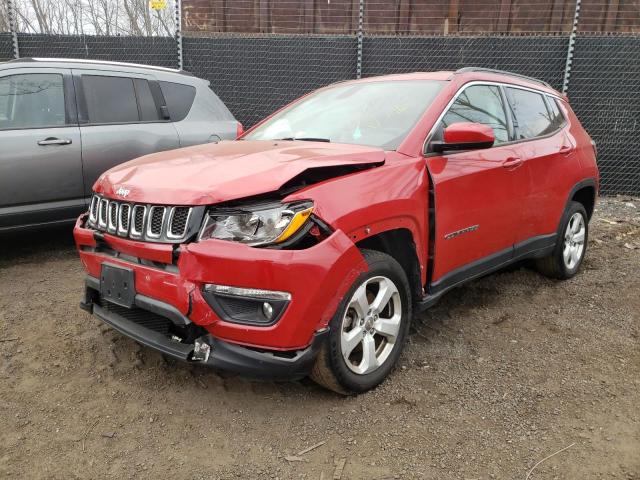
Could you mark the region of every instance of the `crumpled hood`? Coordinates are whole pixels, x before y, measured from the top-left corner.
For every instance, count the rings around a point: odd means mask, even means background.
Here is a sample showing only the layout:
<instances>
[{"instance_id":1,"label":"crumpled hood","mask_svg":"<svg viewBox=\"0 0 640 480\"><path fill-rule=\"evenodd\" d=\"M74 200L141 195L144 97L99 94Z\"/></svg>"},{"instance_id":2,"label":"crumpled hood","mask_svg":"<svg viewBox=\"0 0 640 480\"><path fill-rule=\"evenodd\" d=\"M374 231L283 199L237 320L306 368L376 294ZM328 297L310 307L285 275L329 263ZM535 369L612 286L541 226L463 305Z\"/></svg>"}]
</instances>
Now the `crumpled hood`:
<instances>
[{"instance_id":1,"label":"crumpled hood","mask_svg":"<svg viewBox=\"0 0 640 480\"><path fill-rule=\"evenodd\" d=\"M133 202L184 205L212 204L276 191L290 180L310 169L356 165L381 165L385 159L385 152L379 148L353 145L300 141L225 141L215 144L207 144L148 155L117 166L104 173L94 185L94 190L111 198L125 199Z\"/></svg>"}]
</instances>

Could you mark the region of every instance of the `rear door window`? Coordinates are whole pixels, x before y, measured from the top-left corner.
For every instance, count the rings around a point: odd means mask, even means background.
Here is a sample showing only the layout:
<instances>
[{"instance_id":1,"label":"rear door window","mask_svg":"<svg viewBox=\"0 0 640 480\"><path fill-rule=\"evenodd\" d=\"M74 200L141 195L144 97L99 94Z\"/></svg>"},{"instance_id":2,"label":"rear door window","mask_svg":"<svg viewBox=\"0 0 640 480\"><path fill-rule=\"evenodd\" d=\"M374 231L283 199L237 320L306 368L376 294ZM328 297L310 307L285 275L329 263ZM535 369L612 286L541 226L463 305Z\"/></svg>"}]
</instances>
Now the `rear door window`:
<instances>
[{"instance_id":1,"label":"rear door window","mask_svg":"<svg viewBox=\"0 0 640 480\"><path fill-rule=\"evenodd\" d=\"M196 93L196 88L192 86L170 82L160 81L160 85L168 108L171 121L178 122L186 118L192 106Z\"/></svg>"},{"instance_id":2,"label":"rear door window","mask_svg":"<svg viewBox=\"0 0 640 480\"><path fill-rule=\"evenodd\" d=\"M132 78L110 76L82 75L82 84L88 117L88 122L92 124L125 123L132 123L140 121L133 80Z\"/></svg>"},{"instance_id":3,"label":"rear door window","mask_svg":"<svg viewBox=\"0 0 640 480\"><path fill-rule=\"evenodd\" d=\"M506 87L507 97L515 118L515 130L517 139L529 139L548 134L556 130L552 122L550 113L542 94L522 89Z\"/></svg>"},{"instance_id":4,"label":"rear door window","mask_svg":"<svg viewBox=\"0 0 640 480\"><path fill-rule=\"evenodd\" d=\"M509 141L509 135L507 119L499 87L488 85L475 85L467 88L459 95L443 118L441 123L445 128L455 123L470 122L483 124L491 127L494 133L496 145Z\"/></svg>"},{"instance_id":5,"label":"rear door window","mask_svg":"<svg viewBox=\"0 0 640 480\"><path fill-rule=\"evenodd\" d=\"M61 74L36 73L12 75L0 78L0 129L21 129L63 126L66 124L63 78Z\"/></svg>"}]
</instances>

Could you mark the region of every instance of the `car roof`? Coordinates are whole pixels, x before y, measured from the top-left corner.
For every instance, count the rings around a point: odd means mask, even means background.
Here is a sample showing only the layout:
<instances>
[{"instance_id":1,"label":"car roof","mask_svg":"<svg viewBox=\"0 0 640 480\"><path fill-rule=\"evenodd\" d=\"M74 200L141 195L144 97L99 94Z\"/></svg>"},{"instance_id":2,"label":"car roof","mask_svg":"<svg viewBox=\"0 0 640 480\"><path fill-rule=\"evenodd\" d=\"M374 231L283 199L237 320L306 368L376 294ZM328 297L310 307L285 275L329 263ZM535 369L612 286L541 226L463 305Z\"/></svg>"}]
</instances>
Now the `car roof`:
<instances>
[{"instance_id":1,"label":"car roof","mask_svg":"<svg viewBox=\"0 0 640 480\"><path fill-rule=\"evenodd\" d=\"M511 84L541 91L542 92L561 97L563 95L546 82L532 77L511 72L479 67L466 67L453 71L415 72L377 76L356 80L350 80L345 83L386 81L421 80L450 81L456 79L461 79L465 83L472 81L490 81Z\"/></svg>"},{"instance_id":2,"label":"car roof","mask_svg":"<svg viewBox=\"0 0 640 480\"><path fill-rule=\"evenodd\" d=\"M141 71L151 71L182 75L193 77L191 73L181 70L164 67L131 63L123 62L107 61L92 59L55 58L25 57L5 62L4 65L17 66L33 66L71 68L84 68L91 67L92 69L107 70L112 70L116 69L120 70Z\"/></svg>"}]
</instances>

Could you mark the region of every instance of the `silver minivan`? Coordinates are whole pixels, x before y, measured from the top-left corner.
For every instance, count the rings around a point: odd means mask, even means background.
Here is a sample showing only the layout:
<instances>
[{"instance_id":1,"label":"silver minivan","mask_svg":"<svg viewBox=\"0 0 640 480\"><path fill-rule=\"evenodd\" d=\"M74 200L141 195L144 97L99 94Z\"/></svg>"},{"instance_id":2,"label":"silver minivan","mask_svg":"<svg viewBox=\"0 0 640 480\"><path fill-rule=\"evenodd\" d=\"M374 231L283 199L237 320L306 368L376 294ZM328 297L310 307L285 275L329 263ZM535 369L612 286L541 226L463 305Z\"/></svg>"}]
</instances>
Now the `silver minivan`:
<instances>
[{"instance_id":1,"label":"silver minivan","mask_svg":"<svg viewBox=\"0 0 640 480\"><path fill-rule=\"evenodd\" d=\"M242 126L210 88L208 82L181 71L158 67L90 60L44 59L19 59L0 64L0 233L29 227L74 221L81 212L86 210L93 184L100 174L113 166L146 154L197 144L235 138L242 132Z\"/></svg>"}]
</instances>

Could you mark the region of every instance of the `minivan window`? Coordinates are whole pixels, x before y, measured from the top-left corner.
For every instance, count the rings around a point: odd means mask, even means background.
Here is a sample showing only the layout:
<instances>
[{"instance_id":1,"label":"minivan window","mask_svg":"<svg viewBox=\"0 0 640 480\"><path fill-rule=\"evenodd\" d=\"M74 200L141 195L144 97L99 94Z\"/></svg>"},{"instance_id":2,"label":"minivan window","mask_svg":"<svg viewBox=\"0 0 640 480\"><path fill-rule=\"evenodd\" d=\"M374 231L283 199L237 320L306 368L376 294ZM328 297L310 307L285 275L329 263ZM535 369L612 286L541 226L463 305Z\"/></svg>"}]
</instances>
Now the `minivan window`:
<instances>
[{"instance_id":1,"label":"minivan window","mask_svg":"<svg viewBox=\"0 0 640 480\"><path fill-rule=\"evenodd\" d=\"M516 122L515 129L517 139L528 139L547 134L555 130L550 119L550 114L548 110L542 94L526 90L514 88L506 88L508 100L515 117Z\"/></svg>"},{"instance_id":2,"label":"minivan window","mask_svg":"<svg viewBox=\"0 0 640 480\"><path fill-rule=\"evenodd\" d=\"M247 140L272 140L292 138L309 138L324 139L332 142L380 147L386 150L395 150L408 134L442 88L444 82L431 80L404 80L400 81L377 81L339 85L323 89L309 95L278 113L243 138Z\"/></svg>"},{"instance_id":3,"label":"minivan window","mask_svg":"<svg viewBox=\"0 0 640 480\"><path fill-rule=\"evenodd\" d=\"M117 123L132 123L140 121L134 88L133 78L108 76L82 75L82 82L88 117L88 122L94 124Z\"/></svg>"},{"instance_id":4,"label":"minivan window","mask_svg":"<svg viewBox=\"0 0 640 480\"><path fill-rule=\"evenodd\" d=\"M0 129L20 129L62 126L66 124L63 79L61 74L36 73L12 75L0 78Z\"/></svg>"},{"instance_id":5,"label":"minivan window","mask_svg":"<svg viewBox=\"0 0 640 480\"><path fill-rule=\"evenodd\" d=\"M161 90L164 96L169 113L171 121L178 122L184 119L188 114L192 106L196 93L196 88L192 86L170 82L160 81Z\"/></svg>"},{"instance_id":6,"label":"minivan window","mask_svg":"<svg viewBox=\"0 0 640 480\"><path fill-rule=\"evenodd\" d=\"M506 143L509 139L509 135L507 119L499 87L487 85L475 85L467 88L460 94L442 119L442 124L444 128L456 123L469 122L479 123L486 125L492 128L495 136L495 144Z\"/></svg>"}]
</instances>

